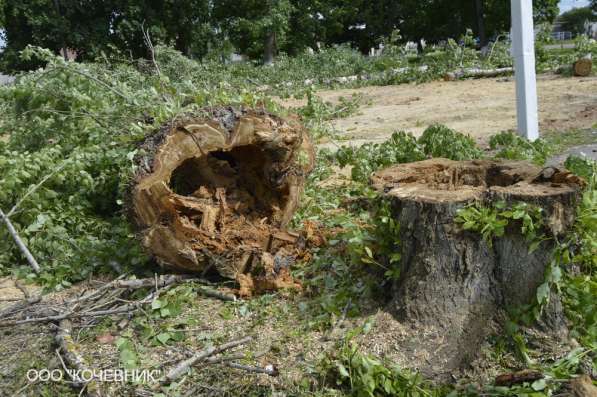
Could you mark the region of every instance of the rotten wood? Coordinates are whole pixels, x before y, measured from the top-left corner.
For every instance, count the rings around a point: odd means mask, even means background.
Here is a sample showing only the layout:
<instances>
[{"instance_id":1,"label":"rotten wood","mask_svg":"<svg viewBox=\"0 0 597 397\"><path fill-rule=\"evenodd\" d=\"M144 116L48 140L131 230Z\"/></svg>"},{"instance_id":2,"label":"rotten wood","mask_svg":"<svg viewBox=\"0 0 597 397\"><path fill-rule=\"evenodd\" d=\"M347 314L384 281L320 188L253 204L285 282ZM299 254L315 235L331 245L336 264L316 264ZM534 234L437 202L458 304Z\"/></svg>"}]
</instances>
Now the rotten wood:
<instances>
[{"instance_id":1,"label":"rotten wood","mask_svg":"<svg viewBox=\"0 0 597 397\"><path fill-rule=\"evenodd\" d=\"M196 114L180 117L168 123L146 140L140 150L143 154L136 159L138 170L127 196L131 215L140 232L144 247L165 267L203 275L214 270L222 276L239 281L246 280L245 276L257 280L264 289L297 288L299 283L288 281L289 274L285 270L301 254L295 245L296 239L286 228L297 207L307 173L312 169L314 162L314 150L308 134L298 120L292 117L283 118L259 109L221 107L204 109ZM268 272L263 272L263 258L270 255L277 264Z\"/></svg>"},{"instance_id":2,"label":"rotten wood","mask_svg":"<svg viewBox=\"0 0 597 397\"><path fill-rule=\"evenodd\" d=\"M536 370L526 369L520 371L504 374L497 376L494 382L496 386L505 386L510 387L516 384L520 384L526 382L532 382L544 378L543 373Z\"/></svg>"}]
</instances>

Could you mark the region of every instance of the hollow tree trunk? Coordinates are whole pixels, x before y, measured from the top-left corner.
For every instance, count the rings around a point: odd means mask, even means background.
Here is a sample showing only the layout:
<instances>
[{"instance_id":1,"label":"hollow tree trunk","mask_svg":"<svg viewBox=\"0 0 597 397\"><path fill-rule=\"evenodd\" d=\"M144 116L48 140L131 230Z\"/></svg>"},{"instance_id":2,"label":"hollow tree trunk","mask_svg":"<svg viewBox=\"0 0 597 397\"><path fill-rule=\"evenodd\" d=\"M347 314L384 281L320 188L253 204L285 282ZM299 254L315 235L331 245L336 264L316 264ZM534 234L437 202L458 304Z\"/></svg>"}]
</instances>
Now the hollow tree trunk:
<instances>
[{"instance_id":1,"label":"hollow tree trunk","mask_svg":"<svg viewBox=\"0 0 597 397\"><path fill-rule=\"evenodd\" d=\"M393 214L400 227L401 261L401 276L392 289L391 311L399 320L412 325L416 331L410 347L416 357L426 357L425 361L413 362L427 375L440 378L472 361L479 351L482 342L504 315L505 309L519 307L533 302L538 288L544 281L544 276L555 244L553 238L543 242L532 254L518 224L509 225L504 236L493 239L493 244L487 242L477 233L463 230L454 220L459 209L472 202L479 202L488 206L499 201L510 203L522 201L542 208L548 235L552 237L562 235L573 223L576 204L583 181L566 171L553 168L541 169L525 162L476 160L459 162L443 159L434 159L394 166L375 173L372 177L372 185L390 200ZM552 296L541 321L556 332L565 332L560 302L556 296Z\"/></svg>"},{"instance_id":2,"label":"hollow tree trunk","mask_svg":"<svg viewBox=\"0 0 597 397\"><path fill-rule=\"evenodd\" d=\"M245 294L261 287L254 285L258 280L264 289L295 285L289 277L288 266L298 254L296 246L297 235L285 230L297 206L305 176L313 166L313 147L305 130L294 118L283 119L262 110L223 107L204 109L200 113L177 118L164 126L145 141L137 161L139 167L131 187L130 206L133 217L140 230L143 244L161 265L187 272L206 272L213 268L222 276L237 279L246 289Z\"/></svg>"}]
</instances>

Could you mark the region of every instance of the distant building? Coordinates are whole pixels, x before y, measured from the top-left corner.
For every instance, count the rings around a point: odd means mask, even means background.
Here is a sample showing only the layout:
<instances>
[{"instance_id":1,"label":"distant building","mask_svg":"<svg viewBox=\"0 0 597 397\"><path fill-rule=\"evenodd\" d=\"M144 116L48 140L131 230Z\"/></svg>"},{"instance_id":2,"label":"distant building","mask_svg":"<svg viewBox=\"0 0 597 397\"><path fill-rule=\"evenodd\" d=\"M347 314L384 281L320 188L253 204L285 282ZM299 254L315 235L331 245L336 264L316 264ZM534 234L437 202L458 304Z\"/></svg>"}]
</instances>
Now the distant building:
<instances>
[{"instance_id":1,"label":"distant building","mask_svg":"<svg viewBox=\"0 0 597 397\"><path fill-rule=\"evenodd\" d=\"M573 38L573 34L569 31L565 31L563 26L563 22L560 14L555 20L553 24L553 28L551 33L551 37L556 40L568 40Z\"/></svg>"},{"instance_id":2,"label":"distant building","mask_svg":"<svg viewBox=\"0 0 597 397\"><path fill-rule=\"evenodd\" d=\"M585 33L588 37L593 39L597 39L597 22L592 22L586 21L584 27Z\"/></svg>"}]
</instances>

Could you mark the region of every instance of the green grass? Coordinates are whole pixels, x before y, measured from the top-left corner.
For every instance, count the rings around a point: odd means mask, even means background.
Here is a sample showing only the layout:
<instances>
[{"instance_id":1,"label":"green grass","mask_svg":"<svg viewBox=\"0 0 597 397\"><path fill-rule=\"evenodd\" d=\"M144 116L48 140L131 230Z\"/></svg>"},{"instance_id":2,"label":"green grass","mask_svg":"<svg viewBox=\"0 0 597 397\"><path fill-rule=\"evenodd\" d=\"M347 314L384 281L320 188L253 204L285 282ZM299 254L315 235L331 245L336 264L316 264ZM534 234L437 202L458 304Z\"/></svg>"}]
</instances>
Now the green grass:
<instances>
[{"instance_id":1,"label":"green grass","mask_svg":"<svg viewBox=\"0 0 597 397\"><path fill-rule=\"evenodd\" d=\"M543 137L548 144L552 146L555 153L561 153L570 148L583 145L592 144L597 143L597 134L592 132L597 128L597 122L592 129L573 129L565 131L548 131Z\"/></svg>"}]
</instances>

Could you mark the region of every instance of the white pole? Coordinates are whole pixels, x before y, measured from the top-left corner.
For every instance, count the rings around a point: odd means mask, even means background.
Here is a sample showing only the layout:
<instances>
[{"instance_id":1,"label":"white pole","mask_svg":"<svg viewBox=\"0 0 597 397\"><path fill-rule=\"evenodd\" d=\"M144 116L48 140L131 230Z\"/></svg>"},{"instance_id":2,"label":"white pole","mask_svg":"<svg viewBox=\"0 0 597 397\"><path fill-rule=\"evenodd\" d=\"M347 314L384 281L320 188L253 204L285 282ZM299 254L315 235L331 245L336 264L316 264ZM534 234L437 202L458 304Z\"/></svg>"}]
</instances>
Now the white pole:
<instances>
[{"instance_id":1,"label":"white pole","mask_svg":"<svg viewBox=\"0 0 597 397\"><path fill-rule=\"evenodd\" d=\"M536 140L539 136L538 127L537 97L535 67L534 44L533 9L532 0L511 0L512 35L511 36L515 70L517 103L518 131L522 136L532 141Z\"/></svg>"}]
</instances>

